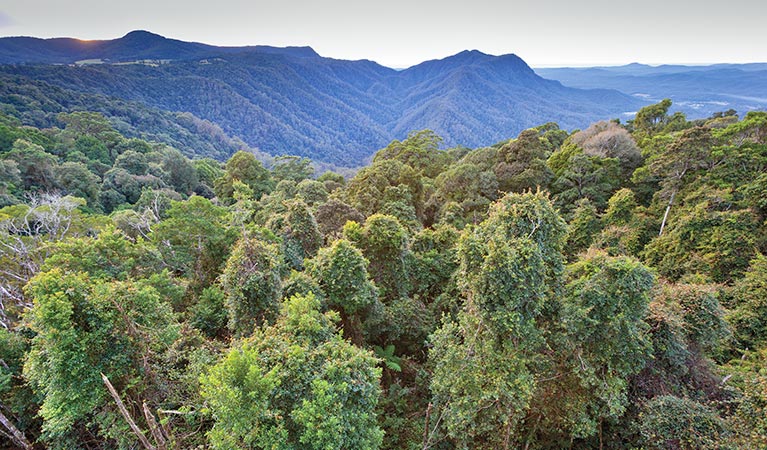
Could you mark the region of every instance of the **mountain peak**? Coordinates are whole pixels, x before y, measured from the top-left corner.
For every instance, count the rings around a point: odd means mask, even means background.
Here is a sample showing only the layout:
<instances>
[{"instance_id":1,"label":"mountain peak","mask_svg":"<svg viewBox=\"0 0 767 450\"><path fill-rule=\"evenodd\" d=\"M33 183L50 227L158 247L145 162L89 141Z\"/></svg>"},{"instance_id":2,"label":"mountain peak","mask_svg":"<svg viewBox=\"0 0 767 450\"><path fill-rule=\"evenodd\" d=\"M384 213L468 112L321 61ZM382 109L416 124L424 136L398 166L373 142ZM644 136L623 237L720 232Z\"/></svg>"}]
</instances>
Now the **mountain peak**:
<instances>
[{"instance_id":1,"label":"mountain peak","mask_svg":"<svg viewBox=\"0 0 767 450\"><path fill-rule=\"evenodd\" d=\"M526 62L521 58L515 54L511 53L509 54L505 54L497 57L497 59L508 67L517 70L528 71L532 72L532 70Z\"/></svg>"},{"instance_id":2,"label":"mountain peak","mask_svg":"<svg viewBox=\"0 0 767 450\"><path fill-rule=\"evenodd\" d=\"M456 56L491 56L476 49L472 49L474 50L464 50L458 53Z\"/></svg>"},{"instance_id":3,"label":"mountain peak","mask_svg":"<svg viewBox=\"0 0 767 450\"><path fill-rule=\"evenodd\" d=\"M527 71L531 70L525 61L515 54L506 54L497 56L484 53L478 50L465 50L457 54L448 57L443 60L462 65L470 65L478 63L482 63L499 64L504 66L508 69Z\"/></svg>"},{"instance_id":4,"label":"mountain peak","mask_svg":"<svg viewBox=\"0 0 767 450\"><path fill-rule=\"evenodd\" d=\"M465 50L458 53L452 56L446 58L443 60L450 60L458 62L465 64L470 64L479 61L485 60L488 58L492 58L493 56L484 53L478 50L474 49L475 50Z\"/></svg>"},{"instance_id":5,"label":"mountain peak","mask_svg":"<svg viewBox=\"0 0 767 450\"><path fill-rule=\"evenodd\" d=\"M138 38L143 39L158 39L165 40L165 37L145 30L134 30L129 32L120 39L134 39Z\"/></svg>"}]
</instances>

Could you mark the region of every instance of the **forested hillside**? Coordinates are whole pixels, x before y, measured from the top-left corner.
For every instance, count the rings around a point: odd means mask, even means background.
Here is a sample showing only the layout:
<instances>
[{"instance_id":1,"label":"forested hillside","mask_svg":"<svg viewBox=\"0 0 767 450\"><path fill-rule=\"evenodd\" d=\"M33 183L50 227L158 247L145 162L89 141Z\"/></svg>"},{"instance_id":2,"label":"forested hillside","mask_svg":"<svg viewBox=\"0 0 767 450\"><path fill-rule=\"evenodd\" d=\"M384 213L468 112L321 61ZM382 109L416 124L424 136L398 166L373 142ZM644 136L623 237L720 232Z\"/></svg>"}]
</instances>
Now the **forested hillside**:
<instances>
[{"instance_id":1,"label":"forested hillside","mask_svg":"<svg viewBox=\"0 0 767 450\"><path fill-rule=\"evenodd\" d=\"M367 162L375 151L394 139L404 139L412 129L432 129L443 138L445 146L463 145L471 147L491 145L548 120L556 120L563 129L583 128L593 121L633 113L648 102L608 89L573 89L538 76L516 55L493 56L469 50L441 60L428 61L399 72L370 61L351 61L323 58L307 48L244 47L240 48L216 47L178 41L140 31L116 40L87 44L74 40L67 41L0 38L0 61L17 63L0 65L2 82L54 86L83 101L97 103L83 109L100 111L112 119L112 111L100 107L107 99L97 100L92 95L107 96L113 104L122 101L144 105L143 110L161 109L164 117L186 112L219 126L223 132L271 155L292 154L345 167L357 167ZM86 57L98 59L95 64L53 64L64 61L72 63ZM218 157L202 146L196 155ZM4 52L26 60L2 59ZM1 102L13 104L15 99L0 98ZM151 131L160 128L159 124L150 125Z\"/></svg>"},{"instance_id":2,"label":"forested hillside","mask_svg":"<svg viewBox=\"0 0 767 450\"><path fill-rule=\"evenodd\" d=\"M121 100L98 94L88 94L21 77L0 74L0 113L15 118L22 124L38 128L62 127L66 125L59 120L61 113L90 112L97 112L105 116L113 127L126 136L164 143L177 148L189 157L209 157L224 161L240 148L248 147L241 141L227 136L217 124L199 118L189 113L175 113L147 106L141 103Z\"/></svg>"},{"instance_id":3,"label":"forested hillside","mask_svg":"<svg viewBox=\"0 0 767 450\"><path fill-rule=\"evenodd\" d=\"M189 159L170 146L126 136L98 113L81 112L59 115L60 128L32 128L4 115L0 121L0 438L1 448L70 449L234 449L552 449L556 448L747 449L767 447L767 261L763 255L767 247L767 113L719 114L696 122L669 112L670 100L644 108L629 123L599 122L572 134L549 122L490 147L440 149L440 137L431 130L416 132L377 151L371 164L349 179L328 171L316 179L308 159L281 158L268 170L249 152L239 151L223 164L210 159Z\"/></svg>"}]
</instances>

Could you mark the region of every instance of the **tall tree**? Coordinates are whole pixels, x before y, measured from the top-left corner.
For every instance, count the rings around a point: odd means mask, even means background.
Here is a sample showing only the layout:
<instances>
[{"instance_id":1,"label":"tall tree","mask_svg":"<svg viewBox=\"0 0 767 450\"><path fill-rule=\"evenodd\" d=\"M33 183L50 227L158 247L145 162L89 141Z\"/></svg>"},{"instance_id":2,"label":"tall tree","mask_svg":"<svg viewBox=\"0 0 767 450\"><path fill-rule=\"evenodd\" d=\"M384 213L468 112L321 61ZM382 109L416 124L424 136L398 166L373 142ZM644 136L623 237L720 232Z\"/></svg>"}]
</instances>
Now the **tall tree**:
<instances>
[{"instance_id":1,"label":"tall tree","mask_svg":"<svg viewBox=\"0 0 767 450\"><path fill-rule=\"evenodd\" d=\"M43 439L52 448L73 448L78 446L79 434L93 427L105 440L113 442L115 447L126 448L133 444L131 435L120 428L122 423L112 405L102 384L101 372L122 389L133 389L137 397L157 401L157 382L154 378L158 353L162 352L177 338L178 330L170 307L151 284L143 281L115 282L96 282L83 273L67 273L55 269L38 275L27 285L28 292L35 305L27 317L29 327L36 333L24 369L25 376L43 399L40 414L43 419ZM105 415L111 419L97 421L97 415Z\"/></svg>"},{"instance_id":2,"label":"tall tree","mask_svg":"<svg viewBox=\"0 0 767 450\"><path fill-rule=\"evenodd\" d=\"M168 218L157 224L151 233L152 240L160 251L166 264L176 273L184 275L192 282L190 286L193 290L202 289L210 285L215 280L227 258L232 244L236 239L236 230L228 227L228 214L226 209L215 205L208 200L198 196L193 196L183 202L172 202L172 206L167 212Z\"/></svg>"},{"instance_id":3,"label":"tall tree","mask_svg":"<svg viewBox=\"0 0 767 450\"><path fill-rule=\"evenodd\" d=\"M693 171L705 168L711 168L718 163L711 159L711 149L714 144L710 129L703 127L697 127L682 132L666 150L660 154L653 157L650 161L650 170L661 179L662 193L668 200L660 228L659 235L663 234L670 210L679 191L684 185L685 180Z\"/></svg>"},{"instance_id":4,"label":"tall tree","mask_svg":"<svg viewBox=\"0 0 767 450\"><path fill-rule=\"evenodd\" d=\"M278 311L278 302L281 296L281 285L279 271L278 251L275 245L264 242L256 237L245 235L240 240L232 251L221 277L221 282L223 290L226 295L226 304L229 315L229 328L238 336L248 336L254 331L255 327L271 322L276 318Z\"/></svg>"},{"instance_id":5,"label":"tall tree","mask_svg":"<svg viewBox=\"0 0 767 450\"><path fill-rule=\"evenodd\" d=\"M264 168L262 163L256 159L254 154L244 151L238 151L226 162L224 175L219 178L215 181L215 193L224 203L230 203L234 201L233 196L233 183L236 179L247 185L253 190L255 198L258 199L263 195L271 192L274 188L274 182L268 170Z\"/></svg>"},{"instance_id":6,"label":"tall tree","mask_svg":"<svg viewBox=\"0 0 767 450\"><path fill-rule=\"evenodd\" d=\"M544 343L540 322L552 307L548 303L557 297L552 293L559 291L563 266L561 253L566 226L554 210L548 198L540 193L510 194L493 204L488 218L475 229L467 231L459 244L460 276L465 305L456 322L448 321L435 333L429 357L434 365L434 375L431 382L434 403L439 412L439 419L427 433L425 446L433 446L433 440L441 429L458 447L491 448L512 448L522 445L519 431L520 421L524 418L536 385L533 363L536 354Z\"/></svg>"},{"instance_id":7,"label":"tall tree","mask_svg":"<svg viewBox=\"0 0 767 450\"><path fill-rule=\"evenodd\" d=\"M361 333L361 320L366 310L371 308L377 300L378 291L370 278L367 270L368 262L363 256L361 251L357 249L348 241L342 239L334 242L330 247L321 249L316 258L307 262L307 272L316 280L325 296L329 306L339 311L343 320L345 335L358 344L362 344Z\"/></svg>"},{"instance_id":8,"label":"tall tree","mask_svg":"<svg viewBox=\"0 0 767 450\"><path fill-rule=\"evenodd\" d=\"M201 392L213 412L216 422L209 434L211 446L217 449L243 448L248 449L348 449L373 450L380 447L383 435L376 422L375 408L380 394L379 381L381 373L372 354L353 346L336 333L333 323L338 317L335 313L320 313L320 303L311 295L291 297L286 303L275 325L256 330L252 338L239 344L201 379Z\"/></svg>"}]
</instances>

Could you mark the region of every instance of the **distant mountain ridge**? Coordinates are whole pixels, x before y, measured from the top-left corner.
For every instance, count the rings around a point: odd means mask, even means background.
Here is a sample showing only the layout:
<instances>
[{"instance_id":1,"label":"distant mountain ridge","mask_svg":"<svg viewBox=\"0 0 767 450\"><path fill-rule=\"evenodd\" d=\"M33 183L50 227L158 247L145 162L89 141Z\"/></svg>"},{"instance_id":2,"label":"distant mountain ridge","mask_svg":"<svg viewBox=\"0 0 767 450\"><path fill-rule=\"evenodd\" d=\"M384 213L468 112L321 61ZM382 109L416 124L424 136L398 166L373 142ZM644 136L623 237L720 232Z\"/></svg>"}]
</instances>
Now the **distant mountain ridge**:
<instances>
[{"instance_id":1,"label":"distant mountain ridge","mask_svg":"<svg viewBox=\"0 0 767 450\"><path fill-rule=\"evenodd\" d=\"M665 65L655 66L634 63L629 65L610 67L573 68L546 68L536 69L537 73L543 77L558 80L567 86L578 88L588 88L599 87L613 89L654 102L666 98L672 98L675 110L681 111L693 118L709 117L714 112L734 109L742 115L751 110L767 110L767 63L735 64L717 64L706 66Z\"/></svg>"},{"instance_id":2,"label":"distant mountain ridge","mask_svg":"<svg viewBox=\"0 0 767 450\"><path fill-rule=\"evenodd\" d=\"M89 60L100 60L112 62L126 62L140 60L181 60L205 58L249 52L281 54L297 57L315 57L319 56L311 47L288 47L284 48L267 46L222 47L171 39L146 31L138 30L131 32L120 38L109 40L83 40L71 38L57 38L43 39L31 37L8 37L0 38L0 64L38 63L49 64L69 64Z\"/></svg>"},{"instance_id":3,"label":"distant mountain ridge","mask_svg":"<svg viewBox=\"0 0 767 450\"><path fill-rule=\"evenodd\" d=\"M583 128L593 121L620 117L648 103L610 89L571 89L556 81L542 79L517 55L491 56L475 50L462 52L444 59L427 61L399 72L368 60L348 61L321 57L308 47L282 49L264 46L225 48L173 40L146 32L134 32L114 41L96 41L88 51L71 40L39 40L19 43L18 38L0 38L0 61L15 60L14 64L0 65L0 73L46 83L64 89L139 102L161 110L187 112L216 124L226 133L270 154L295 154L330 163L347 166L360 166L378 149L395 139L403 139L410 131L429 128L444 138L444 145L486 146L515 136L524 129L554 120L566 129ZM70 63L75 58L130 62L140 60L168 60L162 64L98 64L78 66ZM20 48L33 48L27 56Z\"/></svg>"}]
</instances>

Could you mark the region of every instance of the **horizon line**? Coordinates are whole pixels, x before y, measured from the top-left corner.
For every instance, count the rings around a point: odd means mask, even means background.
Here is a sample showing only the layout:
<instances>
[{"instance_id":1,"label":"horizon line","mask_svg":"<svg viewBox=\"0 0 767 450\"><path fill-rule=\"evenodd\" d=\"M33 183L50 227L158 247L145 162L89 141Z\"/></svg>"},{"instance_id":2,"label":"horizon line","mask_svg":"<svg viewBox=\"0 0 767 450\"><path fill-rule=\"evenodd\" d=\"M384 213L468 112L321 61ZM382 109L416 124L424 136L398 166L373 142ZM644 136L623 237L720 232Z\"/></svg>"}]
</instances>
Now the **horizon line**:
<instances>
[{"instance_id":1,"label":"horizon line","mask_svg":"<svg viewBox=\"0 0 767 450\"><path fill-rule=\"evenodd\" d=\"M427 57L415 63L398 63L392 64L380 62L370 57L364 57L359 59L321 54L313 45L307 44L300 45L296 44L285 45L262 43L236 44L215 44L204 42L200 40L185 40L167 36L145 29L133 29L117 37L111 38L104 38L88 39L69 36L59 36L43 37L27 35L14 35L0 36L0 39L13 38L29 38L45 40L58 39L71 39L86 42L118 40L134 32L146 32L166 39L225 48L240 47L255 47L260 46L280 48L309 48L313 50L321 57L325 58L352 61L371 61L384 67L399 71L407 69L429 61L441 60L468 51L476 50L487 55L497 57L513 54L520 58L532 69L584 68L602 68L621 67L636 64L655 68L665 66L703 67L717 65L734 65L767 64L767 61L750 60L746 61L688 62L641 62L637 61L625 62L596 62L592 63L572 62L530 62L513 51L501 54L488 53L482 50L466 48L457 52L438 57Z\"/></svg>"}]
</instances>

